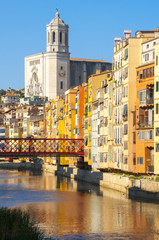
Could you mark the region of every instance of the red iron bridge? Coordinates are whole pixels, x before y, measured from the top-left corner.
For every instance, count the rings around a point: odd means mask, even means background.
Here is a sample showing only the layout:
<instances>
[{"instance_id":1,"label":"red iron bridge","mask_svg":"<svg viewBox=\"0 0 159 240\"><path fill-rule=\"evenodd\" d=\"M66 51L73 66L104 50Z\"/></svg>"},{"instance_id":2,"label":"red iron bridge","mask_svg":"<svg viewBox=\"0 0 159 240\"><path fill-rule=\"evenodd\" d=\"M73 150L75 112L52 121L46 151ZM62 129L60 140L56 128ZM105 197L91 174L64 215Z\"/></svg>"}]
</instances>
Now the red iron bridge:
<instances>
[{"instance_id":1,"label":"red iron bridge","mask_svg":"<svg viewBox=\"0 0 159 240\"><path fill-rule=\"evenodd\" d=\"M64 156L78 156L76 157L84 156L84 139L63 139L41 138L0 138L0 157L17 158L21 157L25 158L34 157L39 157Z\"/></svg>"}]
</instances>

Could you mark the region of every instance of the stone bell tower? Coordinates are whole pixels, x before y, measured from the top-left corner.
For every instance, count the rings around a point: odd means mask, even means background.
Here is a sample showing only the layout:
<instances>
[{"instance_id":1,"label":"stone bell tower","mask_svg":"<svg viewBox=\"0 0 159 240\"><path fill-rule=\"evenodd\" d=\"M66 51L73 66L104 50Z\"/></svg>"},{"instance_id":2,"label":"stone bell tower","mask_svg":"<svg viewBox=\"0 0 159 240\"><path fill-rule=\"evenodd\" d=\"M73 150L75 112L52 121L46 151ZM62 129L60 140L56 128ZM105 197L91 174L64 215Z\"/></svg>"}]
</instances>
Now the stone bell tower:
<instances>
[{"instance_id":1,"label":"stone bell tower","mask_svg":"<svg viewBox=\"0 0 159 240\"><path fill-rule=\"evenodd\" d=\"M48 70L47 69L45 70L49 72L48 73L46 77L46 94L47 96L51 95L55 97L55 96L64 95L64 92L69 88L70 82L70 56L68 44L68 27L60 17L58 10L57 11L55 17L46 27L47 36L46 51L46 62Z\"/></svg>"}]
</instances>

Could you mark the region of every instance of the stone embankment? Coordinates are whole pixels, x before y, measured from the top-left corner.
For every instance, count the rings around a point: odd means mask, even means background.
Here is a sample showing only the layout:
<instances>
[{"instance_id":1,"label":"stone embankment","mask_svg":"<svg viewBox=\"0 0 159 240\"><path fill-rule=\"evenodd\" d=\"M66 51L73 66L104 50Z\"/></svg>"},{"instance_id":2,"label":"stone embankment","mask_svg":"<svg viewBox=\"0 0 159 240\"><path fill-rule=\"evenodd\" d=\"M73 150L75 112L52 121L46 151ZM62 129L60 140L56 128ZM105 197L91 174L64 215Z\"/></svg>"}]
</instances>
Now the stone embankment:
<instances>
[{"instance_id":1,"label":"stone embankment","mask_svg":"<svg viewBox=\"0 0 159 240\"><path fill-rule=\"evenodd\" d=\"M11 163L12 162L8 163L0 163L0 169L16 170L42 170L42 164L38 163L39 164L35 164L30 162L25 162L13 163L15 162Z\"/></svg>"},{"instance_id":2,"label":"stone embankment","mask_svg":"<svg viewBox=\"0 0 159 240\"><path fill-rule=\"evenodd\" d=\"M93 171L78 169L74 167L66 167L47 165L43 165L43 171L44 171L65 176L73 179L88 182L94 184L95 184L108 188L119 191L127 195L129 198L134 199L157 200L158 202L159 198L159 182L156 182L149 179L133 179L129 176L120 175L115 173L105 173L98 171Z\"/></svg>"},{"instance_id":3,"label":"stone embankment","mask_svg":"<svg viewBox=\"0 0 159 240\"><path fill-rule=\"evenodd\" d=\"M125 194L130 198L133 199L138 199L155 200L159 201L159 182L156 182L152 180L148 179L140 178L142 179L135 179L130 176L123 175L114 173L105 173L98 171L93 171L78 169L75 167L69 167L55 166L46 164L36 163L37 164L31 163L0 163L0 169L5 169L16 170L14 169L23 170L42 170L45 172L51 173L56 175L60 175L71 178L77 180L83 181L102 186L103 187L108 188L119 191Z\"/></svg>"}]
</instances>

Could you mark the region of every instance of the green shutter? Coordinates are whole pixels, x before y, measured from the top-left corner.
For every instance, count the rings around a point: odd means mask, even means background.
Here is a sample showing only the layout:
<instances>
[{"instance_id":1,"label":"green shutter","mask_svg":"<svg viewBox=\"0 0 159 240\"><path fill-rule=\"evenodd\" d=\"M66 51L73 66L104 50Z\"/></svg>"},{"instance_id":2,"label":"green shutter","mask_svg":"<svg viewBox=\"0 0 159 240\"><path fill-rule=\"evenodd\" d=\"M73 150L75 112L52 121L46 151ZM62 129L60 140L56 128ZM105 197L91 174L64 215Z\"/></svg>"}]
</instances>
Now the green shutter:
<instances>
[{"instance_id":1,"label":"green shutter","mask_svg":"<svg viewBox=\"0 0 159 240\"><path fill-rule=\"evenodd\" d=\"M159 82L156 82L156 92L158 92L159 90Z\"/></svg>"},{"instance_id":2,"label":"green shutter","mask_svg":"<svg viewBox=\"0 0 159 240\"><path fill-rule=\"evenodd\" d=\"M156 114L158 114L158 104L156 104Z\"/></svg>"}]
</instances>

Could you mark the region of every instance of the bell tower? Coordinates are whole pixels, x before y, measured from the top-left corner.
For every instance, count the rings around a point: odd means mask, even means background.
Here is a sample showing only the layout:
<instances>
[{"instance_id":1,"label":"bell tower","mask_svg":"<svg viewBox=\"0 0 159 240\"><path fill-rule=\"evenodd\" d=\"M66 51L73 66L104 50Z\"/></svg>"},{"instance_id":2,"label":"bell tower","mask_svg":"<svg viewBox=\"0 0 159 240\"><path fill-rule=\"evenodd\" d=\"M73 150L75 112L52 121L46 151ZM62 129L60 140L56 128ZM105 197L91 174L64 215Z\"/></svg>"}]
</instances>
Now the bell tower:
<instances>
[{"instance_id":1,"label":"bell tower","mask_svg":"<svg viewBox=\"0 0 159 240\"><path fill-rule=\"evenodd\" d=\"M70 83L70 56L68 44L68 27L60 17L60 15L57 8L57 11L55 17L46 27L47 38L46 47L46 75L45 82L46 96L50 98L55 99L56 96L60 96L65 94L65 91L69 89Z\"/></svg>"},{"instance_id":2,"label":"bell tower","mask_svg":"<svg viewBox=\"0 0 159 240\"><path fill-rule=\"evenodd\" d=\"M46 26L47 38L46 48L46 52L59 52L68 53L69 49L68 48L68 27L60 17L60 15L57 8L57 11L54 19Z\"/></svg>"}]
</instances>

